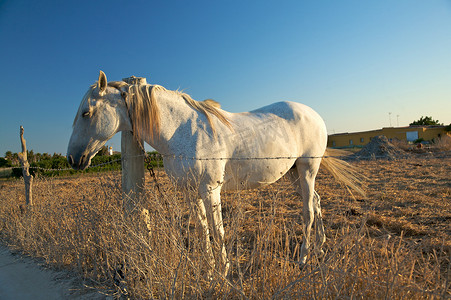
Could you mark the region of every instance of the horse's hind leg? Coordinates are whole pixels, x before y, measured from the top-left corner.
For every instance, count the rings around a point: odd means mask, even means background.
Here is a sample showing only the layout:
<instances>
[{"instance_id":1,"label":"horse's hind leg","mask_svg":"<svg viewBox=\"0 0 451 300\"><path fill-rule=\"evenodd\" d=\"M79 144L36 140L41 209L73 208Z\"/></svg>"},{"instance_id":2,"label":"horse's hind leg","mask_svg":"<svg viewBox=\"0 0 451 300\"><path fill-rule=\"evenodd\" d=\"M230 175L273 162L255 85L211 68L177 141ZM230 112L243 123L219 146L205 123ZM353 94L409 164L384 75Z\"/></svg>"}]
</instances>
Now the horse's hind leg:
<instances>
[{"instance_id":1,"label":"horse's hind leg","mask_svg":"<svg viewBox=\"0 0 451 300\"><path fill-rule=\"evenodd\" d=\"M323 223L321 210L320 197L316 191L314 191L314 204L315 218L316 240L316 246L320 254L323 254L322 246L325 242L326 238Z\"/></svg>"},{"instance_id":2,"label":"horse's hind leg","mask_svg":"<svg viewBox=\"0 0 451 300\"><path fill-rule=\"evenodd\" d=\"M293 168L289 171L288 175L299 194L301 194L303 201L304 236L303 243L301 249L301 264L305 264L310 246L310 238L311 230L314 220L316 220L316 231L317 239L321 246L324 241L325 236L321 217L320 200L319 196L314 189L315 178L319 168L320 160L304 159L301 158L296 161L295 168Z\"/></svg>"}]
</instances>

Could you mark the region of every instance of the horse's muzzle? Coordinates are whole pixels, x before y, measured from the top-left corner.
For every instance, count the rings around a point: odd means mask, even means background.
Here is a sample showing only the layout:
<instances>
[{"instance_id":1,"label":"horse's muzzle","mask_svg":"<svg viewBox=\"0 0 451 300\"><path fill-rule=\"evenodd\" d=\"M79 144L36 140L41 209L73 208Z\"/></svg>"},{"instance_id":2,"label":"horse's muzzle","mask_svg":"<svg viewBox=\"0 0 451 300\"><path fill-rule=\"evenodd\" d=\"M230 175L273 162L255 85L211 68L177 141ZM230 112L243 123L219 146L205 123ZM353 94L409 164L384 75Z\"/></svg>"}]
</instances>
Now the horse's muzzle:
<instances>
[{"instance_id":1,"label":"horse's muzzle","mask_svg":"<svg viewBox=\"0 0 451 300\"><path fill-rule=\"evenodd\" d=\"M78 160L74 160L74 158L72 155L68 155L67 159L69 164L73 169L78 170L83 170L87 168L89 164L89 159L87 155L82 155Z\"/></svg>"}]
</instances>

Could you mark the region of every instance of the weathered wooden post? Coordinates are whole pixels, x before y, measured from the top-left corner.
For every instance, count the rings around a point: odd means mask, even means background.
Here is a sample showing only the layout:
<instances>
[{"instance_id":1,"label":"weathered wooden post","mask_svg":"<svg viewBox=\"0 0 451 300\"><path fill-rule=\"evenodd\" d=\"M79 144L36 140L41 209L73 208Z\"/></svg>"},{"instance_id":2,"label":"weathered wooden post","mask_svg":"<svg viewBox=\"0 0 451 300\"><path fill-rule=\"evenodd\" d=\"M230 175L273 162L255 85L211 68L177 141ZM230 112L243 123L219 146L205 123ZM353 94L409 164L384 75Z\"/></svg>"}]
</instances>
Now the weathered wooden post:
<instances>
[{"instance_id":1,"label":"weathered wooden post","mask_svg":"<svg viewBox=\"0 0 451 300\"><path fill-rule=\"evenodd\" d=\"M33 176L30 174L29 169L29 164L27 158L26 140L25 139L23 135L24 134L24 130L23 126L20 126L20 135L22 152L18 153L19 160L22 167L23 176L25 184L25 191L26 203L27 207L29 207L33 205L32 194L32 188Z\"/></svg>"},{"instance_id":2,"label":"weathered wooden post","mask_svg":"<svg viewBox=\"0 0 451 300\"><path fill-rule=\"evenodd\" d=\"M124 205L124 209L127 214L130 214L141 200L143 196L144 192L145 177L144 174L144 155L143 157L144 144L143 140L137 141L132 132L130 131L122 131L121 142L122 179L122 185ZM129 84L147 84L146 78L131 76L122 80Z\"/></svg>"},{"instance_id":3,"label":"weathered wooden post","mask_svg":"<svg viewBox=\"0 0 451 300\"><path fill-rule=\"evenodd\" d=\"M136 139L131 131L122 131L121 140L121 154L122 176L123 208L125 216L129 217L133 214L141 214L148 229L150 234L149 215L148 210L143 208L139 209L139 207L144 195L145 176L144 169L144 144L143 139L139 140ZM125 283L126 269L127 269L125 265L121 265L116 269L116 274L123 274L118 278L122 290L126 293L128 289ZM127 78L123 78L123 81L129 84L147 84L146 78L132 76Z\"/></svg>"}]
</instances>

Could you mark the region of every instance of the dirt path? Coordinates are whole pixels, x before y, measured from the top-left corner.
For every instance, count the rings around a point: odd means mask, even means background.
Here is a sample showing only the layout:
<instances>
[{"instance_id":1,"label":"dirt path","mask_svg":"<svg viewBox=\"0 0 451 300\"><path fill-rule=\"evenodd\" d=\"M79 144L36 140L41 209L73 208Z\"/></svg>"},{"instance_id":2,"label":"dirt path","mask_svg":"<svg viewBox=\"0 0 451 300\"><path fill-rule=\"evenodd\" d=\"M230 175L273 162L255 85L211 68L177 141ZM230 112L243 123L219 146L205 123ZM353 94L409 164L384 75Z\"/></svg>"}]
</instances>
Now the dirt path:
<instances>
[{"instance_id":1,"label":"dirt path","mask_svg":"<svg viewBox=\"0 0 451 300\"><path fill-rule=\"evenodd\" d=\"M96 293L83 293L80 288L76 286L73 280L63 273L44 269L31 259L23 257L19 255L14 255L5 247L0 245L0 299L4 300L15 299L13 300L32 299L36 300L43 299L105 299Z\"/></svg>"}]
</instances>

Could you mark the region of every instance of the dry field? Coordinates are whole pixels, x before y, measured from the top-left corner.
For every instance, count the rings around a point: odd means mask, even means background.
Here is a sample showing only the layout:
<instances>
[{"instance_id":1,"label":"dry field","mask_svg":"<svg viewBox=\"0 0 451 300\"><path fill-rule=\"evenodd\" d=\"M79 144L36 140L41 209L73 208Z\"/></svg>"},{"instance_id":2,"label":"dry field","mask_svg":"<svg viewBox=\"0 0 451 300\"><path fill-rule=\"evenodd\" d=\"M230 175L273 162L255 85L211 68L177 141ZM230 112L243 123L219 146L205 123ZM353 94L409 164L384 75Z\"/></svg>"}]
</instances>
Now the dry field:
<instances>
[{"instance_id":1,"label":"dry field","mask_svg":"<svg viewBox=\"0 0 451 300\"><path fill-rule=\"evenodd\" d=\"M35 207L31 210L24 209L24 187L22 181L0 181L0 239L12 248L45 260L51 266L70 270L84 279L85 285L107 295L140 299L157 298L241 298L262 299L299 298L442 299L451 297L450 279L451 239L451 157L449 153L441 157L421 156L393 161L382 160L353 162L369 180L367 184L367 198L352 197L326 173L319 173L316 189L322 198L323 217L328 238L324 246L325 256L319 257L311 252L307 266L301 269L297 263L303 233L300 225L301 201L286 179L264 189L223 194L223 211L228 252L231 263L231 272L225 279L218 271L210 281L206 275L207 268L197 223L192 206L170 185L161 171L157 175L164 188L164 197L156 193L151 180L147 177L146 199L141 205L149 210L150 232L146 227L140 214L125 217L121 210L122 200L119 173L113 173L62 178L37 178L33 184Z\"/></svg>"}]
</instances>

